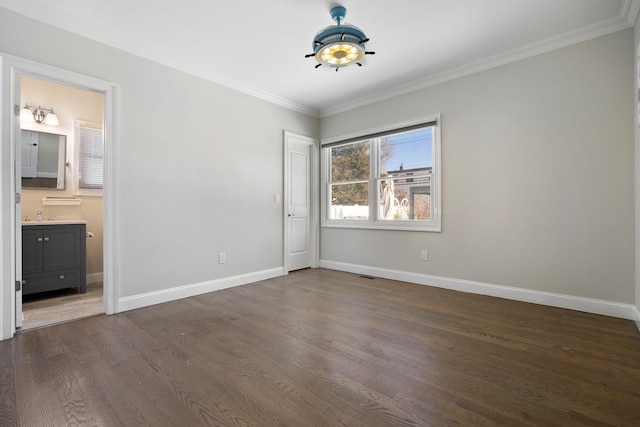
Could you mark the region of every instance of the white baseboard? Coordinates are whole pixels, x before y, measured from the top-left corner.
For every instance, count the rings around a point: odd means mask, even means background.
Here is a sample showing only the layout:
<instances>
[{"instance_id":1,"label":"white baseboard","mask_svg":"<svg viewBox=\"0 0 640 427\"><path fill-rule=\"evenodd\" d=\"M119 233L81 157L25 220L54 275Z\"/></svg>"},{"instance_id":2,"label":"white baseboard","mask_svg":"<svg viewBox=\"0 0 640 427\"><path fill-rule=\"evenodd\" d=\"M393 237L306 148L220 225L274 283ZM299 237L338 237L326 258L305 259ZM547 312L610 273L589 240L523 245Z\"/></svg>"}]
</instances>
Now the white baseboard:
<instances>
[{"instance_id":1,"label":"white baseboard","mask_svg":"<svg viewBox=\"0 0 640 427\"><path fill-rule=\"evenodd\" d=\"M631 320L635 320L640 330L640 318L634 305L614 302L539 291L465 280L400 271L367 266L350 264L325 260L321 260L320 266L324 268L389 279L471 293L491 296L513 300L569 309Z\"/></svg>"},{"instance_id":2,"label":"white baseboard","mask_svg":"<svg viewBox=\"0 0 640 427\"><path fill-rule=\"evenodd\" d=\"M282 267L224 278L198 283L176 287L164 290L125 297L119 299L119 311L122 312L189 297L247 284L284 275L284 271Z\"/></svg>"},{"instance_id":3,"label":"white baseboard","mask_svg":"<svg viewBox=\"0 0 640 427\"><path fill-rule=\"evenodd\" d=\"M100 272L96 273L86 274L86 283L88 284L101 283L103 282L103 272Z\"/></svg>"},{"instance_id":4,"label":"white baseboard","mask_svg":"<svg viewBox=\"0 0 640 427\"><path fill-rule=\"evenodd\" d=\"M640 313L634 305L539 291L465 280L358 265L325 260L321 260L319 267L358 274L362 274L421 285L436 287L550 306L633 320L640 331ZM268 279L285 275L282 267L167 289L128 297L124 297L119 300L119 308L121 312L171 301ZM94 283L102 280L102 273L95 273L87 276L87 283Z\"/></svg>"}]
</instances>

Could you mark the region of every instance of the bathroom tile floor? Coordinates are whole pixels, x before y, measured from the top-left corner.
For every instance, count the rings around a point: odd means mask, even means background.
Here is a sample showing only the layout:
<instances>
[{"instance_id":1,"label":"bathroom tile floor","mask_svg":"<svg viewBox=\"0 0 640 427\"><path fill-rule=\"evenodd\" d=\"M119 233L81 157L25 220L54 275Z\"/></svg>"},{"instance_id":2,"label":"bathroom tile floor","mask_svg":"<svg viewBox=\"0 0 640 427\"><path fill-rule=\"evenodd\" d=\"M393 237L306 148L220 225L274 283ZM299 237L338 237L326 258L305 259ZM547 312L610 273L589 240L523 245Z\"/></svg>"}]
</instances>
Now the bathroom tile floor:
<instances>
[{"instance_id":1,"label":"bathroom tile floor","mask_svg":"<svg viewBox=\"0 0 640 427\"><path fill-rule=\"evenodd\" d=\"M78 319L104 313L103 298L103 283L94 283L92 284L87 284L87 291L83 294L78 293L77 289L66 289L57 291L53 291L23 296L23 323L21 329L22 331Z\"/></svg>"}]
</instances>

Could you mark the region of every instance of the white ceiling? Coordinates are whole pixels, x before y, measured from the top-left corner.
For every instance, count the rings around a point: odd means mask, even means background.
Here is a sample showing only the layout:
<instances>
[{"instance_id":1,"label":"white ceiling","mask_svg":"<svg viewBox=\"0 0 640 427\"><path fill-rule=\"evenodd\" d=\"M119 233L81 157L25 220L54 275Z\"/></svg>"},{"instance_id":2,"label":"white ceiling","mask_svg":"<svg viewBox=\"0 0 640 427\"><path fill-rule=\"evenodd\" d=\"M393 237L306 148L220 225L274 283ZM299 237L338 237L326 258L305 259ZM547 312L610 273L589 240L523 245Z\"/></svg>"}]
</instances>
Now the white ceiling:
<instances>
[{"instance_id":1,"label":"white ceiling","mask_svg":"<svg viewBox=\"0 0 640 427\"><path fill-rule=\"evenodd\" d=\"M223 1L201 0L0 0L2 7L84 36L299 111L318 116L324 116L568 45L632 27L640 9L639 0L398 0L346 0L339 2L320 0L239 0ZM312 51L311 43L316 32L333 23L329 14L331 7L339 3L347 8L346 22L361 28L371 40L366 47L377 54L365 57L363 67L347 67L337 72L325 66L315 69L315 59L303 57Z\"/></svg>"}]
</instances>

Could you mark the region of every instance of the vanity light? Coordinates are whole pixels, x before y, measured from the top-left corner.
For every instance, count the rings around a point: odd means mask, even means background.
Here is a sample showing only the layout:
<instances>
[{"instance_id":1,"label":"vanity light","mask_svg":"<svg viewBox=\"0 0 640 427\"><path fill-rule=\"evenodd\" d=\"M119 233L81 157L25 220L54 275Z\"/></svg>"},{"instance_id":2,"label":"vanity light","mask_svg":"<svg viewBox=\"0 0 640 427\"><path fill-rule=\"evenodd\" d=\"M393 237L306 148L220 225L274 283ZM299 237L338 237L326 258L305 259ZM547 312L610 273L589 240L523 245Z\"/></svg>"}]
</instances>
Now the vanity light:
<instances>
[{"instance_id":1,"label":"vanity light","mask_svg":"<svg viewBox=\"0 0 640 427\"><path fill-rule=\"evenodd\" d=\"M43 123L50 126L58 126L59 124L58 119L53 110L53 108L49 109L45 108L29 106L27 103L21 111L20 118L21 121Z\"/></svg>"}]
</instances>

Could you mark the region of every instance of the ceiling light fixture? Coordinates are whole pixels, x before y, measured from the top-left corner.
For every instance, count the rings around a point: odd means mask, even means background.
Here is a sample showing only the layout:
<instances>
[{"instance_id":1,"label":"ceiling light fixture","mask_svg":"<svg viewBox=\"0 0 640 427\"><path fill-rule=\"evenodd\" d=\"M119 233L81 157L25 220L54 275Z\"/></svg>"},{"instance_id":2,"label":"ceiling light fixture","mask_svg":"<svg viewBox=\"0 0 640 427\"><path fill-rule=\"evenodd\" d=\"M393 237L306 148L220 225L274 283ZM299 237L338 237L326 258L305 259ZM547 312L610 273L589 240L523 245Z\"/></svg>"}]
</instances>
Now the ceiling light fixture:
<instances>
[{"instance_id":1,"label":"ceiling light fixture","mask_svg":"<svg viewBox=\"0 0 640 427\"><path fill-rule=\"evenodd\" d=\"M317 68L324 64L335 68L336 72L342 67L355 63L359 66L363 66L359 61L366 55L371 55L376 53L365 50L365 45L369 40L363 32L358 28L349 24L342 24L346 15L346 8L341 6L336 6L331 9L330 14L336 25L332 25L325 28L316 34L312 44L314 52L305 56L306 58L313 57L318 61Z\"/></svg>"},{"instance_id":2,"label":"ceiling light fixture","mask_svg":"<svg viewBox=\"0 0 640 427\"><path fill-rule=\"evenodd\" d=\"M21 111L20 118L21 121L30 122L34 121L39 124L43 123L52 126L58 126L59 124L58 119L53 110L53 108L49 109L45 108L29 106L27 103Z\"/></svg>"}]
</instances>

